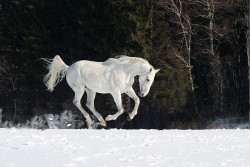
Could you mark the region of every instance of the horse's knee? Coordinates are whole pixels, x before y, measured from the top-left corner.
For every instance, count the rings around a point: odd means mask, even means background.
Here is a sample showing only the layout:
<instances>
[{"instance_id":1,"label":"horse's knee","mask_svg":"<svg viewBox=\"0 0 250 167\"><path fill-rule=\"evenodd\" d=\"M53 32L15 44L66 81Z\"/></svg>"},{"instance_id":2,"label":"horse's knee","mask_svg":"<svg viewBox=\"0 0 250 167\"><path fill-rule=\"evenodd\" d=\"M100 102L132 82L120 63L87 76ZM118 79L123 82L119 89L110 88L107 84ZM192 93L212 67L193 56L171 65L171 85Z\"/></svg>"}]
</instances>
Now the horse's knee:
<instances>
[{"instance_id":1,"label":"horse's knee","mask_svg":"<svg viewBox=\"0 0 250 167\"><path fill-rule=\"evenodd\" d=\"M88 103L87 101L86 106L93 112L95 112L95 108L93 104L92 103Z\"/></svg>"},{"instance_id":2,"label":"horse's knee","mask_svg":"<svg viewBox=\"0 0 250 167\"><path fill-rule=\"evenodd\" d=\"M135 98L134 100L136 104L140 104L140 99L139 98Z\"/></svg>"},{"instance_id":3,"label":"horse's knee","mask_svg":"<svg viewBox=\"0 0 250 167\"><path fill-rule=\"evenodd\" d=\"M76 100L73 100L73 104L77 107L81 107L81 105L80 101Z\"/></svg>"},{"instance_id":4,"label":"horse's knee","mask_svg":"<svg viewBox=\"0 0 250 167\"><path fill-rule=\"evenodd\" d=\"M123 108L119 110L118 109L118 113L121 114L125 111L124 110Z\"/></svg>"},{"instance_id":5,"label":"horse's knee","mask_svg":"<svg viewBox=\"0 0 250 167\"><path fill-rule=\"evenodd\" d=\"M73 104L77 106L78 102L77 100L73 100Z\"/></svg>"}]
</instances>

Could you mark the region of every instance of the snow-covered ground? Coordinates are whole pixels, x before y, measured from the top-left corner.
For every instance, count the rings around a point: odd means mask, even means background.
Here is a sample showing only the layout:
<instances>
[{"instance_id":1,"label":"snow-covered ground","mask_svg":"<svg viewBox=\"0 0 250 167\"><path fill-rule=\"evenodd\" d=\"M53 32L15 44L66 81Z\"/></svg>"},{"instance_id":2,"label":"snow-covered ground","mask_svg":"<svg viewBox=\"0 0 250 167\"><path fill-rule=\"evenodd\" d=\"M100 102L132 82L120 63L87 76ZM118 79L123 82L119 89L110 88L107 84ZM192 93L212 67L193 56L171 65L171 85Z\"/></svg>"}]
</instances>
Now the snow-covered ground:
<instances>
[{"instance_id":1,"label":"snow-covered ground","mask_svg":"<svg viewBox=\"0 0 250 167\"><path fill-rule=\"evenodd\" d=\"M250 130L161 130L119 130L115 129L107 130L82 129L78 130L68 129L67 130L57 129L40 130L32 129L14 129L16 128L6 129L4 128L0 130L0 167L88 167L105 167L117 167L124 166L133 167L137 166L144 167L150 166L161 167L188 167L192 166L203 167L213 167L217 166L236 167L250 167Z\"/></svg>"}]
</instances>

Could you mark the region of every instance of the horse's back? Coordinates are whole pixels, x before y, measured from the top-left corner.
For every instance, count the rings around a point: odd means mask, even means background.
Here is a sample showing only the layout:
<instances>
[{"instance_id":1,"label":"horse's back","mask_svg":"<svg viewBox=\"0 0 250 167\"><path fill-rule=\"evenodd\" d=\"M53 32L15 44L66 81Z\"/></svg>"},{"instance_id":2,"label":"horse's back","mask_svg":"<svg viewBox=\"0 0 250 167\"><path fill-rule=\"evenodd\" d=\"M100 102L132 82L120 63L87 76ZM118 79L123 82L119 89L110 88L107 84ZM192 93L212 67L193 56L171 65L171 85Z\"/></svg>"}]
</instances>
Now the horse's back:
<instances>
[{"instance_id":1,"label":"horse's back","mask_svg":"<svg viewBox=\"0 0 250 167\"><path fill-rule=\"evenodd\" d=\"M83 60L82 60L72 64L68 69L66 78L68 83L72 88L72 85L78 86L78 87L82 86L86 86L91 89L92 87L92 90L97 90L97 92L105 93L109 93L106 90L110 88L104 88L105 83L108 83L108 81L110 78L109 74L110 68L104 65L103 64L102 62L98 62Z\"/></svg>"},{"instance_id":2,"label":"horse's back","mask_svg":"<svg viewBox=\"0 0 250 167\"><path fill-rule=\"evenodd\" d=\"M78 61L74 63L70 66L69 67L67 71L67 76L71 76L71 75L79 77L82 77L82 75L89 73L98 71L103 70L104 67L103 66L101 62L97 62L85 60L80 60L82 61Z\"/></svg>"},{"instance_id":3,"label":"horse's back","mask_svg":"<svg viewBox=\"0 0 250 167\"><path fill-rule=\"evenodd\" d=\"M77 72L81 71L92 70L96 70L103 69L104 68L102 64L102 62L97 62L85 60L80 60L82 61L78 61L72 64L68 69L67 73L74 72L79 71Z\"/></svg>"}]
</instances>

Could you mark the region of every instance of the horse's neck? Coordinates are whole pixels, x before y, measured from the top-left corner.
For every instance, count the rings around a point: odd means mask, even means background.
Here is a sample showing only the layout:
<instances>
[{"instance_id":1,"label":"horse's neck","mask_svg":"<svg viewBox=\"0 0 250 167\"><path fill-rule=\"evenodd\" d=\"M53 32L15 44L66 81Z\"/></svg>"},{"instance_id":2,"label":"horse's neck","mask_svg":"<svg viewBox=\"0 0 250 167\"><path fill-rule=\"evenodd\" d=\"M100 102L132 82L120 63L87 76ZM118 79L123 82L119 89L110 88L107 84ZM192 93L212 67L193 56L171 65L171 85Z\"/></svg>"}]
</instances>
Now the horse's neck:
<instances>
[{"instance_id":1,"label":"horse's neck","mask_svg":"<svg viewBox=\"0 0 250 167\"><path fill-rule=\"evenodd\" d=\"M132 77L143 74L144 72L145 74L145 68L144 70L141 66L143 65L131 64L133 65L128 65L124 66L124 68L127 74L131 75Z\"/></svg>"}]
</instances>

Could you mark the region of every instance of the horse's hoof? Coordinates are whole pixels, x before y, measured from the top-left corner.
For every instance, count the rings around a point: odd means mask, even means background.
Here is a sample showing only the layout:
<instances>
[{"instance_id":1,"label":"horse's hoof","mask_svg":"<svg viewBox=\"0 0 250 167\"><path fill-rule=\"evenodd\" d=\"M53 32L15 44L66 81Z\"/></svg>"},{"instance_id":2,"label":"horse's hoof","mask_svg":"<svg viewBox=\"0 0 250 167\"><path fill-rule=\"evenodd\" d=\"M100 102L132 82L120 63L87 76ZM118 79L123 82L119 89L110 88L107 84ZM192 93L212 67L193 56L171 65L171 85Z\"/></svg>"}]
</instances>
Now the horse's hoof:
<instances>
[{"instance_id":1,"label":"horse's hoof","mask_svg":"<svg viewBox=\"0 0 250 167\"><path fill-rule=\"evenodd\" d=\"M92 125L92 122L90 121L86 121L87 125L90 126Z\"/></svg>"},{"instance_id":2,"label":"horse's hoof","mask_svg":"<svg viewBox=\"0 0 250 167\"><path fill-rule=\"evenodd\" d=\"M128 115L127 120L128 121L132 121L132 120Z\"/></svg>"},{"instance_id":3,"label":"horse's hoof","mask_svg":"<svg viewBox=\"0 0 250 167\"><path fill-rule=\"evenodd\" d=\"M102 123L98 124L104 127L108 126L107 125L106 122L104 122Z\"/></svg>"},{"instance_id":4,"label":"horse's hoof","mask_svg":"<svg viewBox=\"0 0 250 167\"><path fill-rule=\"evenodd\" d=\"M105 119L105 121L110 121L111 119L110 120L111 116L109 114Z\"/></svg>"}]
</instances>

